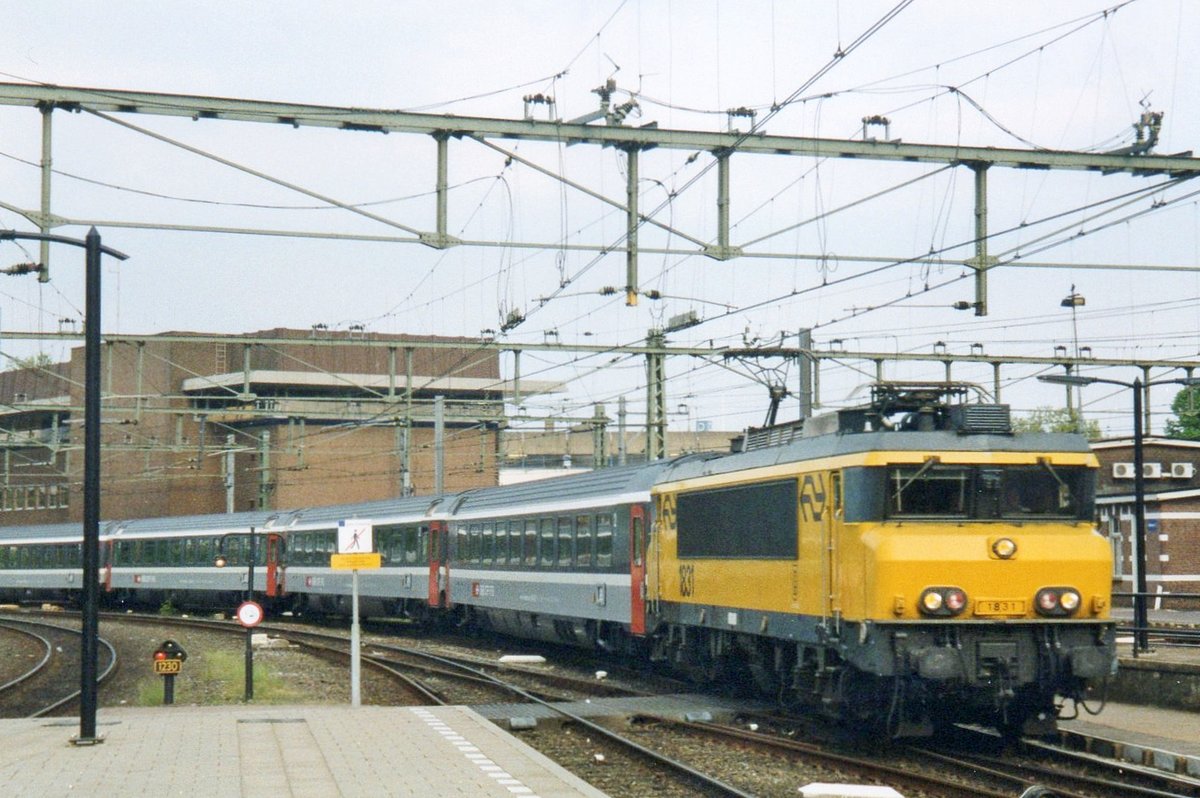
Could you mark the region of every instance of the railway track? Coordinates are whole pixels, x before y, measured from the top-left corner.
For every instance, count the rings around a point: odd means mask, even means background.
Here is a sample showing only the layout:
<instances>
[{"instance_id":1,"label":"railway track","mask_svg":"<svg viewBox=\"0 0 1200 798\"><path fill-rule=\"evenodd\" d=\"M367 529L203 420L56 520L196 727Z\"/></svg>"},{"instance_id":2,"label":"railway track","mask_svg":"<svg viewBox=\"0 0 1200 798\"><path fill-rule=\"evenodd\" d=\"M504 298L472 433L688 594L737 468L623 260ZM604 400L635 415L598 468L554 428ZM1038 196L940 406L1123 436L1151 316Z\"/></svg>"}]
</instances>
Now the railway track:
<instances>
[{"instance_id":1,"label":"railway track","mask_svg":"<svg viewBox=\"0 0 1200 798\"><path fill-rule=\"evenodd\" d=\"M628 762L680 787L679 795L756 795L765 794L728 778L718 762L748 755L786 757L792 771L822 767L839 779L889 784L924 795L1010 798L1047 789L1065 798L1105 798L1118 795L1136 798L1186 798L1200 795L1200 782L1132 766L1086 754L1086 767L1079 765L1078 753L1029 741L1014 749L1002 750L994 734L990 743L976 743L970 751L905 747L903 765L892 764L900 748L858 752L843 739L824 744L752 732L742 728L657 718L618 730L563 710L554 703L612 696L648 695L627 686L541 667L498 664L494 658L448 651L451 646L426 642L398 643L373 635L363 644L363 666L385 673L405 690L402 704L478 704L502 701L543 705L563 716L567 730L596 750L592 757L614 771ZM303 629L293 624L268 624L257 629L282 637L316 656L342 661L349 656L349 641L344 631ZM113 614L106 621L187 626L244 636L243 627L227 621ZM541 748L537 733L529 733L524 739ZM704 739L704 743L679 742L684 738ZM594 775L572 768L586 779ZM560 756L542 749L554 759Z\"/></svg>"},{"instance_id":2,"label":"railway track","mask_svg":"<svg viewBox=\"0 0 1200 798\"><path fill-rule=\"evenodd\" d=\"M627 756L637 759L688 783L707 796L729 796L733 798L750 798L754 795L726 783L683 761L661 754L599 724L554 706L553 702L574 699L579 695L549 693L543 689L529 690L489 671L496 670L527 679L545 677L557 686L569 685L576 693L583 691L594 695L630 692L614 686L556 674L547 674L527 668L504 668L482 663L476 658L447 656L400 646L373 642L364 647L374 652L361 655L364 665L381 669L401 682L419 698L418 703L442 705L453 703L476 703L463 693L463 685L469 685L475 692L483 688L490 692L483 700L489 701L499 694L511 700L514 696L528 702L543 705L562 715L566 720L598 736ZM290 642L304 646L323 656L349 657L348 639L345 635L302 630L289 626L265 625L259 629L285 635ZM158 624L168 623L244 634L244 629L232 622L123 615L111 618ZM433 686L427 679L430 675L453 679L460 684L452 697L445 689ZM403 673L400 668L418 668L426 677L418 679Z\"/></svg>"},{"instance_id":3,"label":"railway track","mask_svg":"<svg viewBox=\"0 0 1200 798\"><path fill-rule=\"evenodd\" d=\"M35 642L42 652L42 656L30 669L0 686L0 717L42 717L70 708L81 693L78 689L72 690L64 685L78 685L80 668L81 631L46 622L21 619L4 618L0 624L9 633L22 635ZM100 667L97 679L102 684L116 669L118 660L116 650L105 639L99 639Z\"/></svg>"}]
</instances>

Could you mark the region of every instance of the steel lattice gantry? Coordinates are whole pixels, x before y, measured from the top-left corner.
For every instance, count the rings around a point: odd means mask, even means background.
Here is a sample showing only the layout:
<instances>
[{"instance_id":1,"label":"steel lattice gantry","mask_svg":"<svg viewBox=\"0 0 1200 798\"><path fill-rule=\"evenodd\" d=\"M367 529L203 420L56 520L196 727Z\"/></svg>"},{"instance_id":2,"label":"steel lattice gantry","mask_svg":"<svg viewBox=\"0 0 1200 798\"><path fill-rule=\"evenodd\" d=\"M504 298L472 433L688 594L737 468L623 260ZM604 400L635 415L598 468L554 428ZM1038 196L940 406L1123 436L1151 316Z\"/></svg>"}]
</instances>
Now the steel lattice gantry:
<instances>
[{"instance_id":1,"label":"steel lattice gantry","mask_svg":"<svg viewBox=\"0 0 1200 798\"><path fill-rule=\"evenodd\" d=\"M975 314L987 315L987 274L998 262L987 250L987 172L993 167L1029 169L1092 171L1104 174L1161 175L1186 179L1200 174L1200 160L1190 154L1101 153L906 143L898 140L849 140L777 135L760 132L712 132L622 125L623 115L611 113L604 92L600 111L574 121L490 118L77 87L0 83L0 105L32 107L40 110L42 122L41 198L38 210L17 208L0 201L0 206L26 217L43 232L68 224L399 242L442 248L461 245L583 250L604 253L622 249L626 255L626 303L638 303L638 252L703 255L720 261L740 257L818 260L822 255L753 251L730 240L730 175L733 154L840 158L963 166L973 170L975 193L975 251L964 263L975 274ZM132 113L346 130L424 135L436 141L437 174L435 228L422 230L250 170L175 141L171 143L384 224L394 232L390 236L174 225L116 220L69 219L55 215L51 206L52 120L54 110L93 114L166 142L170 139L117 118ZM590 196L622 210L628 222L617 245L459 240L448 233L447 184L450 138L475 141ZM716 241L707 242L665 224L638 210L638 154L656 148L710 152L717 170ZM503 139L614 147L628 155L626 196L621 200L610 199L498 145ZM691 245L693 249L639 248L637 232L644 225L658 226ZM1044 263L1022 260L1021 266L1164 270L1194 270L1192 266ZM649 388L648 429L665 419L665 392L661 384ZM931 259L840 256L845 261L926 263ZM665 371L652 355L647 367L651 381L662 379ZM49 279L49 253L43 247L41 280Z\"/></svg>"},{"instance_id":2,"label":"steel lattice gantry","mask_svg":"<svg viewBox=\"0 0 1200 798\"><path fill-rule=\"evenodd\" d=\"M367 239L411 242L441 248L462 244L499 245L503 242L461 241L447 233L447 168L450 138L476 140L627 213L627 231L619 248L627 253L627 303L637 302L637 229L645 224L667 226L638 211L637 200L637 153L654 148L706 151L713 155L718 170L717 241L707 243L680 230L670 231L697 247L692 251L721 261L738 257L797 257L796 253L749 252L729 240L729 182L732 154L764 154L962 165L974 170L976 199L976 252L965 264L977 272L975 314L987 315L986 272L996 263L987 253L987 171L992 167L1071 170L1183 177L1200 175L1200 160L1187 153L1178 155L1118 154L907 143L896 140L851 140L775 135L759 132L715 132L624 126L610 113L607 126L552 120L490 118L103 89L0 83L0 105L35 107L41 111L43 123L42 193L39 211L2 206L29 217L44 233L56 225L86 223L54 216L51 206L51 120L54 109L108 115L142 114L331 128L353 131L391 132L432 136L437 146L436 228L424 230L355 210L410 235ZM503 139L614 147L629 154L628 184L624 203L604 197L491 143ZM527 242L513 245L562 249L562 242ZM248 233L304 236L298 232L242 230ZM570 247L605 252L615 247L583 244ZM331 198L304 192L340 207L350 208ZM107 226L144 226L97 220ZM1045 264L1058 267L1074 264Z\"/></svg>"}]
</instances>

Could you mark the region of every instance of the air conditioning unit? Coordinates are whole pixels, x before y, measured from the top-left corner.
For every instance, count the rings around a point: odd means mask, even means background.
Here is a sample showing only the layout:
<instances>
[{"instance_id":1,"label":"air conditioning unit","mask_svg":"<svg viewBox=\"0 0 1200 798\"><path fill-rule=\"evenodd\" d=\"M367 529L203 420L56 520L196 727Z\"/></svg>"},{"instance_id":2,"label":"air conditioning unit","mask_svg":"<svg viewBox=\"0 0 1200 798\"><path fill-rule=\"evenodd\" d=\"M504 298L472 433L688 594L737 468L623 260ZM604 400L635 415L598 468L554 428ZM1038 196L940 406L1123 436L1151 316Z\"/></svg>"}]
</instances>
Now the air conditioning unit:
<instances>
[{"instance_id":1,"label":"air conditioning unit","mask_svg":"<svg viewBox=\"0 0 1200 798\"><path fill-rule=\"evenodd\" d=\"M1127 462L1116 462L1112 464L1112 475L1114 479L1133 479L1135 475L1134 464Z\"/></svg>"},{"instance_id":2,"label":"air conditioning unit","mask_svg":"<svg viewBox=\"0 0 1200 798\"><path fill-rule=\"evenodd\" d=\"M1162 478L1163 474L1161 463L1143 463L1143 477L1147 479L1157 479Z\"/></svg>"},{"instance_id":3,"label":"air conditioning unit","mask_svg":"<svg viewBox=\"0 0 1200 798\"><path fill-rule=\"evenodd\" d=\"M1193 463L1187 462L1181 462L1170 464L1170 477L1178 479L1191 479L1195 473L1195 467Z\"/></svg>"}]
</instances>

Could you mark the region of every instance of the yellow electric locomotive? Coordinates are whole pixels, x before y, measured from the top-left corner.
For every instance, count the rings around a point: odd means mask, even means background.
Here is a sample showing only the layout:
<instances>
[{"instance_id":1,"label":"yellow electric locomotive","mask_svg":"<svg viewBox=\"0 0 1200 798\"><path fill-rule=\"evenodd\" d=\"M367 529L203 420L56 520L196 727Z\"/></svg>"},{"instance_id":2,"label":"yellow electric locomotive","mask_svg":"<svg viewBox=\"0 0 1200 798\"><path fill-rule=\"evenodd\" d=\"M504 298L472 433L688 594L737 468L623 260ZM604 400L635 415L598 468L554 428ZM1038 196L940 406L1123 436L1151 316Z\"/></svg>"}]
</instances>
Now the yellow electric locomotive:
<instances>
[{"instance_id":1,"label":"yellow electric locomotive","mask_svg":"<svg viewBox=\"0 0 1200 798\"><path fill-rule=\"evenodd\" d=\"M1108 676L1115 668L1114 625L1110 619L1111 551L1093 525L1096 460L1081 435L1012 433L1007 406L965 403L964 385L874 387L871 405L807 423L789 442L722 458L679 462L653 488L657 513L648 558L648 614L657 622L654 655L714 680L744 672L762 689L788 702L813 703L845 719L879 726L896 736L925 735L944 722L979 721L1014 732L1037 733L1052 729L1064 699L1082 699L1088 682Z\"/></svg>"}]
</instances>

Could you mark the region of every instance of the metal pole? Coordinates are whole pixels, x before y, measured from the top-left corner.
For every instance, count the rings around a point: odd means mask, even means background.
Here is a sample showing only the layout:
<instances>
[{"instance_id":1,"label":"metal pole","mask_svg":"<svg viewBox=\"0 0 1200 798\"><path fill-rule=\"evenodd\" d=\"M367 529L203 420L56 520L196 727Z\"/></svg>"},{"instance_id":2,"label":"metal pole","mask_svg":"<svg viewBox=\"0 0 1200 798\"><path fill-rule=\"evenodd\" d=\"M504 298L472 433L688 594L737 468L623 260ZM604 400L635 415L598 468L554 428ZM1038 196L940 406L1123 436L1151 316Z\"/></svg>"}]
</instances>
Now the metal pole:
<instances>
[{"instance_id":1,"label":"metal pole","mask_svg":"<svg viewBox=\"0 0 1200 798\"><path fill-rule=\"evenodd\" d=\"M93 226L86 237L85 346L84 481L83 535L82 560L83 569L80 710L80 732L76 744L93 744L99 741L96 736L97 682L100 492L100 369L101 293L101 237Z\"/></svg>"},{"instance_id":2,"label":"metal pole","mask_svg":"<svg viewBox=\"0 0 1200 798\"><path fill-rule=\"evenodd\" d=\"M351 649L351 706L356 707L361 706L361 663L359 609L358 569L352 569L352 620L350 645Z\"/></svg>"},{"instance_id":3,"label":"metal pole","mask_svg":"<svg viewBox=\"0 0 1200 798\"><path fill-rule=\"evenodd\" d=\"M638 305L638 234L640 223L638 208L639 195L638 158L639 152L636 147L626 148L627 160L627 212L626 265L627 269L626 282L626 305L632 307Z\"/></svg>"},{"instance_id":4,"label":"metal pole","mask_svg":"<svg viewBox=\"0 0 1200 798\"><path fill-rule=\"evenodd\" d=\"M1148 623L1146 597L1147 585L1146 575L1145 500L1142 409L1142 383L1140 379L1135 379L1131 387L1133 392L1134 436L1134 487L1135 493L1134 544L1135 582L1134 619L1135 653L1148 651Z\"/></svg>"},{"instance_id":5,"label":"metal pole","mask_svg":"<svg viewBox=\"0 0 1200 798\"><path fill-rule=\"evenodd\" d=\"M435 478L435 495L440 496L444 493L444 459L445 455L444 446L444 427L445 397L438 394L435 398L435 426L434 430Z\"/></svg>"},{"instance_id":6,"label":"metal pole","mask_svg":"<svg viewBox=\"0 0 1200 798\"><path fill-rule=\"evenodd\" d=\"M253 678L253 627L248 626L246 630L245 647L245 679L244 700L248 703L254 698ZM255 527L251 526L249 536L249 548L246 601L254 601L254 569L257 550L256 542L257 538Z\"/></svg>"},{"instance_id":7,"label":"metal pole","mask_svg":"<svg viewBox=\"0 0 1200 798\"><path fill-rule=\"evenodd\" d=\"M51 216L52 212L51 199L52 164L52 121L53 103L41 106L42 120L41 196L41 212L38 226L44 236L51 232ZM44 283L49 282L50 256L50 241L43 238L40 242L40 263L42 267L38 275L38 281Z\"/></svg>"},{"instance_id":8,"label":"metal pole","mask_svg":"<svg viewBox=\"0 0 1200 798\"><path fill-rule=\"evenodd\" d=\"M798 356L799 388L799 412L801 418L810 418L813 413L813 376L812 372L813 360L809 352L812 348L812 332L810 328L801 328L798 334L798 347L801 351Z\"/></svg>"},{"instance_id":9,"label":"metal pole","mask_svg":"<svg viewBox=\"0 0 1200 798\"><path fill-rule=\"evenodd\" d=\"M226 513L234 513L235 487L235 463L234 446L235 436L231 434L226 436L226 450L224 459L225 467L225 471L224 480L226 492Z\"/></svg>"}]
</instances>

